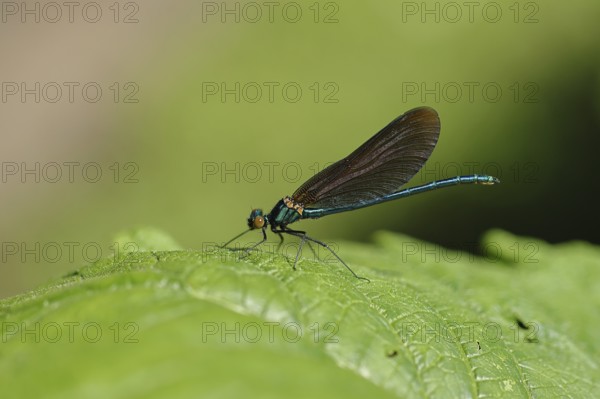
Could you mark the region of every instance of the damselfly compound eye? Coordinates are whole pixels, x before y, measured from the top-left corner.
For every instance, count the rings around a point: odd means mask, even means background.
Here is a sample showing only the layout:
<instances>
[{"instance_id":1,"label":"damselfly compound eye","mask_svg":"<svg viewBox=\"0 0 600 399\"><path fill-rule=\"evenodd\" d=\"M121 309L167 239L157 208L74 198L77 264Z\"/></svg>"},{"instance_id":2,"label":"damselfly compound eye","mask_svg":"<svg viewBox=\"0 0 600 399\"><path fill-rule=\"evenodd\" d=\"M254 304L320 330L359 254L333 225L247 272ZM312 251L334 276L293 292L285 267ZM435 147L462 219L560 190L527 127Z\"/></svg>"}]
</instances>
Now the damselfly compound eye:
<instances>
[{"instance_id":1,"label":"damselfly compound eye","mask_svg":"<svg viewBox=\"0 0 600 399\"><path fill-rule=\"evenodd\" d=\"M253 228L258 229L264 227L265 223L264 217L262 216L258 216L254 218L253 223Z\"/></svg>"}]
</instances>

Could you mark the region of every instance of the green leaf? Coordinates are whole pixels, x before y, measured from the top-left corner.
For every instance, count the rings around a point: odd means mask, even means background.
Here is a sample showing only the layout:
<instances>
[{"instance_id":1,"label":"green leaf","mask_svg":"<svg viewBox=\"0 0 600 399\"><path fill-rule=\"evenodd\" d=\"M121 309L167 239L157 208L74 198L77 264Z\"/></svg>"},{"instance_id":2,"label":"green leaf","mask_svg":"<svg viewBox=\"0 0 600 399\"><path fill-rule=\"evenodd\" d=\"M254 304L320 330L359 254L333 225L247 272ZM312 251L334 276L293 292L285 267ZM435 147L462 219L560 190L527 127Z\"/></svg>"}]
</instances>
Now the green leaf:
<instances>
[{"instance_id":1,"label":"green leaf","mask_svg":"<svg viewBox=\"0 0 600 399\"><path fill-rule=\"evenodd\" d=\"M167 397L363 397L440 398L473 397L600 397L600 374L598 368L600 343L596 338L600 305L600 248L581 242L555 245L491 230L481 243L484 258L448 249L389 232L376 234L374 245L343 243L339 247L342 256L358 274L370 278L371 283L357 280L330 255L317 260L306 249L296 271L291 268L294 259L257 250L240 260L239 253L215 248L204 251L179 250L173 239L154 229L119 234L119 254L88 266L32 292L1 301L0 387L3 397L98 398Z\"/></svg>"}]
</instances>

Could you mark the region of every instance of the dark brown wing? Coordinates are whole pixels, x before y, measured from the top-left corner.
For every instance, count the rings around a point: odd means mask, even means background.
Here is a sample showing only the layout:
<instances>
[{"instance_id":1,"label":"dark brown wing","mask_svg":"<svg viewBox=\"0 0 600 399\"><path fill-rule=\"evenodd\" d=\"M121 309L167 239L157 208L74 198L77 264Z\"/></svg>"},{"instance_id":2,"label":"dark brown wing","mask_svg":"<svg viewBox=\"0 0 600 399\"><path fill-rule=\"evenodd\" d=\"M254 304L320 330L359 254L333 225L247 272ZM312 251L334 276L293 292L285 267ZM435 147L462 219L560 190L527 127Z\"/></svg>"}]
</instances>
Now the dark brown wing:
<instances>
[{"instance_id":1,"label":"dark brown wing","mask_svg":"<svg viewBox=\"0 0 600 399\"><path fill-rule=\"evenodd\" d=\"M421 107L409 111L394 120L348 156L326 168L304 183L293 195L293 199L308 208L336 208L371 200L395 192L412 178L429 158L437 142L440 131L440 121L436 111L428 107Z\"/></svg>"}]
</instances>

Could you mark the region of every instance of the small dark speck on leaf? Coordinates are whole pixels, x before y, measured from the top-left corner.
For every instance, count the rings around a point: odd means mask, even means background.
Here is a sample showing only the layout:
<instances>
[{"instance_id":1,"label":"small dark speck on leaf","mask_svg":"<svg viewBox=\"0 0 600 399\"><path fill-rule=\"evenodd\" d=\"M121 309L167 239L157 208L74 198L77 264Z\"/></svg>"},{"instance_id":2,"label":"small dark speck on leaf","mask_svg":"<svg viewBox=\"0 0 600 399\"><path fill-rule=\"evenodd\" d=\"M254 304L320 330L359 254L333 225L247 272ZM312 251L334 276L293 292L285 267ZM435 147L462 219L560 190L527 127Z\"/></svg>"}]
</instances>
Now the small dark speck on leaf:
<instances>
[{"instance_id":1,"label":"small dark speck on leaf","mask_svg":"<svg viewBox=\"0 0 600 399\"><path fill-rule=\"evenodd\" d=\"M386 354L387 357L390 358L397 356L398 352L397 350L391 350L393 351L388 351Z\"/></svg>"},{"instance_id":2,"label":"small dark speck on leaf","mask_svg":"<svg viewBox=\"0 0 600 399\"><path fill-rule=\"evenodd\" d=\"M519 328L526 330L529 330L530 327L524 322L519 318L517 316L515 319L517 324Z\"/></svg>"}]
</instances>

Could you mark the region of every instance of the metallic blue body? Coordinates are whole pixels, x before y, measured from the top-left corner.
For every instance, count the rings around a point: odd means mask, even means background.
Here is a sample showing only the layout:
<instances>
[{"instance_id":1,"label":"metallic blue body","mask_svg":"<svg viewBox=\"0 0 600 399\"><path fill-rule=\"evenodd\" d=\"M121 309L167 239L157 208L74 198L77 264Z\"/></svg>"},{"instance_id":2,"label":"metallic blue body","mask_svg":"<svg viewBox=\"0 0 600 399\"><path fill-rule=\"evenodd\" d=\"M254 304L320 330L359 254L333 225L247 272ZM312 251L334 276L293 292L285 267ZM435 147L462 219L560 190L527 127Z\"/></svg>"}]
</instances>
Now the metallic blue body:
<instances>
[{"instance_id":1,"label":"metallic blue body","mask_svg":"<svg viewBox=\"0 0 600 399\"><path fill-rule=\"evenodd\" d=\"M365 202L354 204L351 206L327 209L311 208L304 208L302 216L298 215L300 219L311 218L317 218L328 215L362 208L424 192L433 190L449 186L461 184L480 184L489 185L499 183L498 179L494 177L485 175L471 175L467 176L459 176L432 182L424 185L408 188L394 193ZM294 221L298 219L297 217Z\"/></svg>"}]
</instances>

